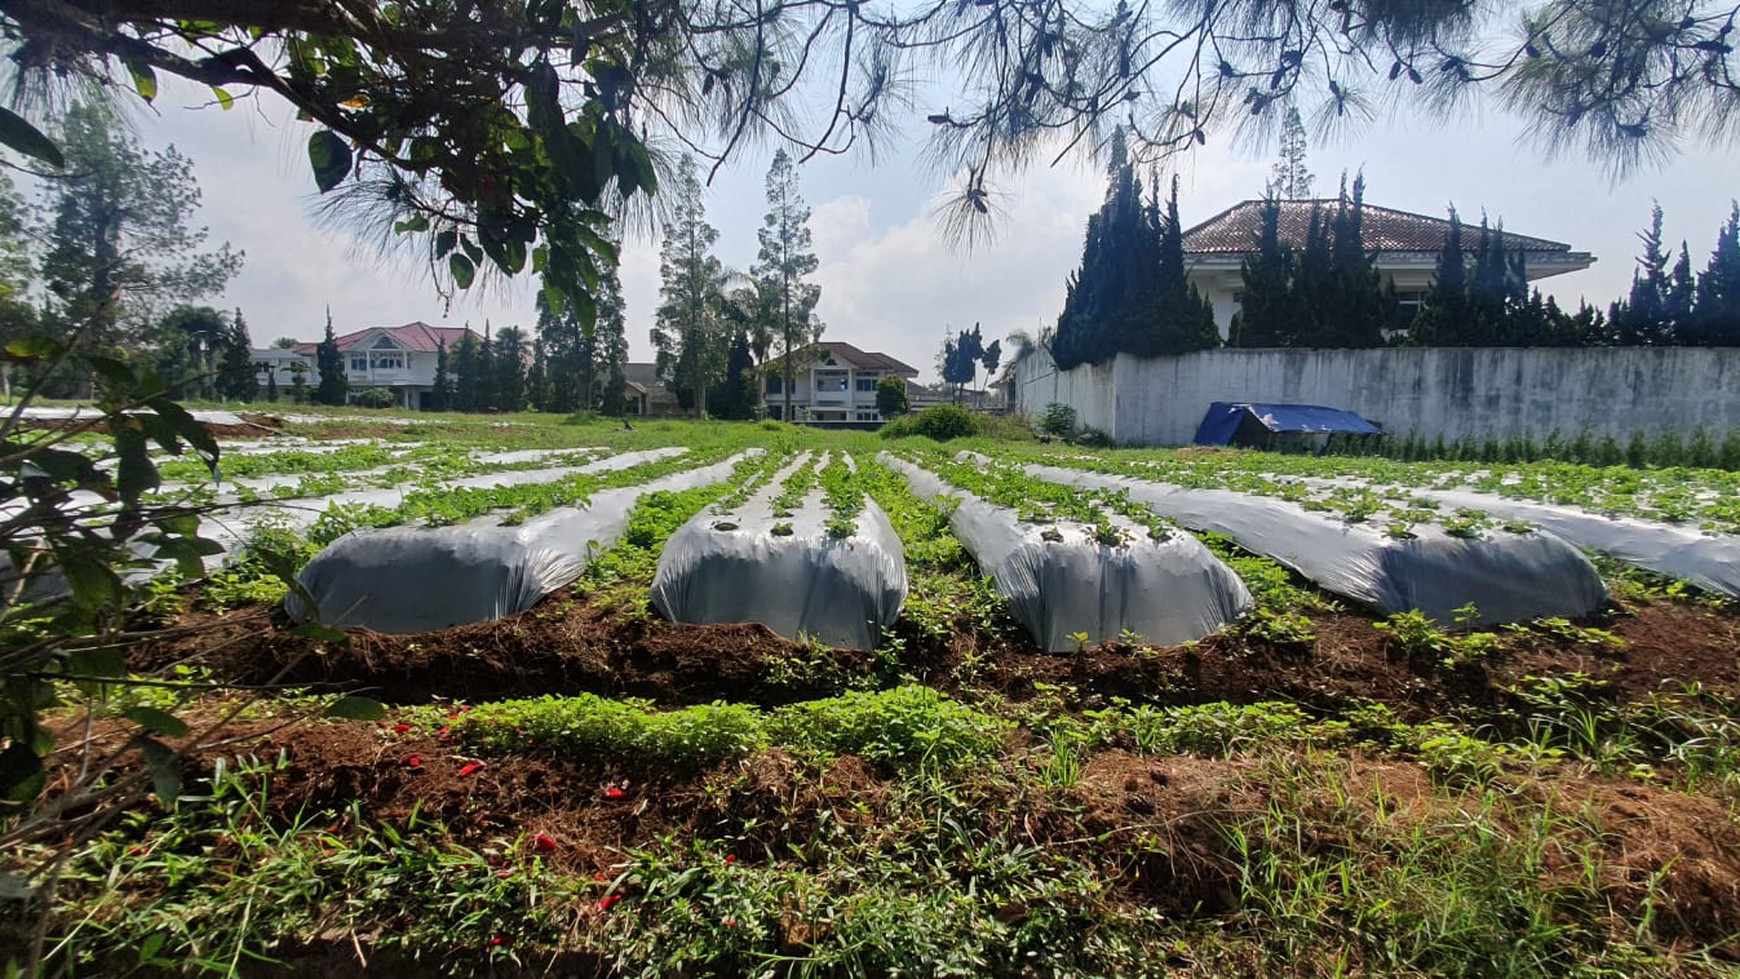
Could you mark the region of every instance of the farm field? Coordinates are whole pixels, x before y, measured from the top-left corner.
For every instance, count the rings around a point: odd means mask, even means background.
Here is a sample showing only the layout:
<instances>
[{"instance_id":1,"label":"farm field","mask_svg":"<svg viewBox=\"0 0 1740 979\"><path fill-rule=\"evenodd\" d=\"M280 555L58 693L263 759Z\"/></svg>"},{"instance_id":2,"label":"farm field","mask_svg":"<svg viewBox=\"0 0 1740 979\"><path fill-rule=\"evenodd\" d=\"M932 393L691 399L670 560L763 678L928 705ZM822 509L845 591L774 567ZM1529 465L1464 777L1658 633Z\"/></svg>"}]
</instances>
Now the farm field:
<instances>
[{"instance_id":1,"label":"farm field","mask_svg":"<svg viewBox=\"0 0 1740 979\"><path fill-rule=\"evenodd\" d=\"M765 424L408 415L379 421L353 413L226 439L218 484L196 462L163 461L164 496L194 495L228 553L182 581L160 568L127 625L126 669L146 687L61 683L50 797L81 779L82 747L139 772L138 721L166 711L188 727L157 732L186 757L174 807L145 797L71 850L41 935L0 918L0 949L35 942L66 973L729 975L1731 975L1740 969L1740 622L1735 475L1708 470L1310 458L1230 451L1096 450L1033 441L893 439ZM326 716L348 694L380 701L384 720ZM51 853L37 843L8 848L0 874L18 874ZM33 627L15 614L10 642Z\"/></svg>"}]
</instances>

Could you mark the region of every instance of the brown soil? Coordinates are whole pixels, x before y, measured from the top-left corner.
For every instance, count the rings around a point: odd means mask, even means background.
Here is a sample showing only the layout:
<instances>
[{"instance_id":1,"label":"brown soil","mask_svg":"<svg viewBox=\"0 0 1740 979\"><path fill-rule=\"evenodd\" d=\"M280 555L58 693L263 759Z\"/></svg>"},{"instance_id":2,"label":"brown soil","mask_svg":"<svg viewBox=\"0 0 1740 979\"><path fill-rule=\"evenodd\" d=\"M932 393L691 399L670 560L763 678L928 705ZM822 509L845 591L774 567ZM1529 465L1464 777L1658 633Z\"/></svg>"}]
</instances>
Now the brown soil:
<instances>
[{"instance_id":1,"label":"brown soil","mask_svg":"<svg viewBox=\"0 0 1740 979\"><path fill-rule=\"evenodd\" d=\"M1606 682L1609 696L1628 702L1695 683L1718 697L1740 698L1740 617L1708 607L1667 601L1642 604L1604 625L1627 642L1623 648L1556 641L1538 635L1514 640L1510 650L1459 668L1405 656L1365 617L1348 614L1317 617L1314 642L1286 647L1223 634L1189 646L1162 648L1105 645L1076 655L1043 653L1015 628L987 634L965 617L946 638L927 637L901 626L906 648L898 669L951 694L992 691L1015 701L1029 700L1043 684L1066 689L1075 705L1091 707L1112 697L1162 705L1287 700L1324 713L1362 702L1382 702L1411 722L1503 706L1508 687L1525 677L1580 672ZM426 634L391 635L355 630L346 649L288 633L280 615L275 628L262 628L257 615L190 616L186 623L210 626L193 636L134 649L134 668L152 669L200 652L222 677L257 684L281 675L282 682L364 688L392 703L417 703L436 697L476 701L516 696L582 692L650 698L668 706L727 700L772 705L832 694L878 667L871 653L818 650L783 639L759 624L684 626L661 620L639 605L564 589L521 616Z\"/></svg>"}]
</instances>

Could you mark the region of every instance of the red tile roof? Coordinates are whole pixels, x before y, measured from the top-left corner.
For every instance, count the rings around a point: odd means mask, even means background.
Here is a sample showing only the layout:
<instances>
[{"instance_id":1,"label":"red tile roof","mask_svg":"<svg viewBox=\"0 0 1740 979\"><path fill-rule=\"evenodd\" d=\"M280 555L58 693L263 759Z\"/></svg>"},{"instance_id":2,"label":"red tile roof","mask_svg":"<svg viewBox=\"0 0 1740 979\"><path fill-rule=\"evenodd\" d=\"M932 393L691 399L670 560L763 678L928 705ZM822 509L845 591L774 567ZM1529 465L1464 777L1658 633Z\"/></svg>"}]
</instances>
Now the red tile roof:
<instances>
[{"instance_id":1,"label":"red tile roof","mask_svg":"<svg viewBox=\"0 0 1740 979\"><path fill-rule=\"evenodd\" d=\"M468 328L435 327L419 321L389 328L367 328L335 337L339 351L348 351L379 334L390 335L403 349L425 352L435 352L444 340L449 349L453 349L469 331L478 342L482 341L482 335ZM315 354L316 342L306 342L291 348L297 353L310 356Z\"/></svg>"},{"instance_id":2,"label":"red tile roof","mask_svg":"<svg viewBox=\"0 0 1740 979\"><path fill-rule=\"evenodd\" d=\"M1448 237L1449 220L1367 204L1363 205L1362 242L1367 250L1402 252L1434 252L1441 249ZM1187 254L1238 254L1252 251L1260 226L1263 200L1246 200L1184 232L1183 243ZM1279 234L1282 242L1296 248L1304 247L1314 209L1320 210L1326 220L1335 211L1337 200L1280 200ZM1503 234L1505 250L1535 253L1570 253L1571 245L1507 232ZM1463 225L1463 248L1471 250L1478 245L1480 229L1477 221Z\"/></svg>"},{"instance_id":3,"label":"red tile roof","mask_svg":"<svg viewBox=\"0 0 1740 979\"><path fill-rule=\"evenodd\" d=\"M824 341L817 344L821 351L839 361L843 361L859 369L880 371L898 374L907 373L917 375L917 370L893 357L879 352L866 352L849 343L837 341Z\"/></svg>"}]
</instances>

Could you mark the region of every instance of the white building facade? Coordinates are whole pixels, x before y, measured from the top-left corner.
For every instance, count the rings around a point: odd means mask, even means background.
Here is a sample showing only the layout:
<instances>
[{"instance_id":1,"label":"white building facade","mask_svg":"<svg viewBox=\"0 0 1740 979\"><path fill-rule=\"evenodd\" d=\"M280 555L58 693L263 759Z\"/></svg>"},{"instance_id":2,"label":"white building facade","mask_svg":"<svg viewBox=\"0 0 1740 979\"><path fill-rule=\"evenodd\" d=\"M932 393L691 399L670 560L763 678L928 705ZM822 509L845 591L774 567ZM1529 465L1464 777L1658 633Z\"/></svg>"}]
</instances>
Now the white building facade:
<instances>
[{"instance_id":1,"label":"white building facade","mask_svg":"<svg viewBox=\"0 0 1740 979\"><path fill-rule=\"evenodd\" d=\"M868 426L880 424L884 420L876 407L876 386L882 378L892 376L908 382L919 375L916 369L886 354L864 351L848 343L827 341L815 344L799 355L791 389L791 421L825 426ZM782 364L775 362L770 364L763 382L762 398L769 418L783 420L786 402Z\"/></svg>"}]
</instances>

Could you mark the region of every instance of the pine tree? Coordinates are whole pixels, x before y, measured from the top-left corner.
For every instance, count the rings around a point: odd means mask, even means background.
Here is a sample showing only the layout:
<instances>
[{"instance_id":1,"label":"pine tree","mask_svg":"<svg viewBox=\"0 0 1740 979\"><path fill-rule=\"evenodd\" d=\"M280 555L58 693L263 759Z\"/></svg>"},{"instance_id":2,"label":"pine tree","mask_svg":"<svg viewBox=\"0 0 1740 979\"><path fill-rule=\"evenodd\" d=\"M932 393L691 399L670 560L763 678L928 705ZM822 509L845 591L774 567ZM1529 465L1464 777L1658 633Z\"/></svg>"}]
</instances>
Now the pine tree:
<instances>
[{"instance_id":1,"label":"pine tree","mask_svg":"<svg viewBox=\"0 0 1740 979\"><path fill-rule=\"evenodd\" d=\"M1456 208L1451 208L1445 243L1437 258L1434 282L1424 298L1421 310L1411 328L1409 342L1417 345L1438 346L1463 345L1462 340L1469 326L1468 273L1463 247L1463 226Z\"/></svg>"},{"instance_id":2,"label":"pine tree","mask_svg":"<svg viewBox=\"0 0 1740 979\"><path fill-rule=\"evenodd\" d=\"M1628 298L1614 304L1610 316L1620 345L1661 345L1672 342L1671 298L1670 293L1672 288L1668 269L1669 255L1664 246L1662 235L1663 212L1659 204L1652 208L1651 228L1637 235L1644 246Z\"/></svg>"},{"instance_id":3,"label":"pine tree","mask_svg":"<svg viewBox=\"0 0 1740 979\"><path fill-rule=\"evenodd\" d=\"M472 411L480 413L490 413L498 410L496 377L497 365L495 346L490 322L486 319L482 338L477 347L475 367L476 377L472 392L473 402Z\"/></svg>"},{"instance_id":4,"label":"pine tree","mask_svg":"<svg viewBox=\"0 0 1740 979\"><path fill-rule=\"evenodd\" d=\"M477 339L467 326L454 355L455 380L451 408L459 412L480 412L478 393L479 364L480 360Z\"/></svg>"},{"instance_id":5,"label":"pine tree","mask_svg":"<svg viewBox=\"0 0 1740 979\"><path fill-rule=\"evenodd\" d=\"M526 399L525 349L526 343L523 331L516 327L505 327L495 335L492 377L494 389L494 408L500 412L515 413L524 411Z\"/></svg>"},{"instance_id":6,"label":"pine tree","mask_svg":"<svg viewBox=\"0 0 1740 979\"><path fill-rule=\"evenodd\" d=\"M1365 249L1363 237L1364 177L1357 174L1350 195L1344 177L1334 213L1327 223L1330 246L1328 274L1327 305L1321 309L1312 346L1347 348L1368 348L1383 345L1385 330L1396 321L1396 304L1393 289L1386 289L1375 265L1375 254Z\"/></svg>"},{"instance_id":7,"label":"pine tree","mask_svg":"<svg viewBox=\"0 0 1740 979\"><path fill-rule=\"evenodd\" d=\"M222 359L218 380L218 388L221 396L230 400L251 401L258 396L258 374L251 358L251 338L241 309L237 308L223 339Z\"/></svg>"},{"instance_id":8,"label":"pine tree","mask_svg":"<svg viewBox=\"0 0 1740 979\"><path fill-rule=\"evenodd\" d=\"M1065 304L1057 325L1053 351L1059 367L1066 369L1085 363L1100 363L1135 344L1156 317L1154 289L1160 261L1158 221L1155 208L1143 206L1141 187L1127 162L1111 172L1106 199L1099 212L1089 218L1084 240L1081 266L1067 282Z\"/></svg>"},{"instance_id":9,"label":"pine tree","mask_svg":"<svg viewBox=\"0 0 1740 979\"><path fill-rule=\"evenodd\" d=\"M448 411L452 401L452 381L449 366L449 356L445 339L440 339L438 343L435 372L428 400L428 408L433 411Z\"/></svg>"},{"instance_id":10,"label":"pine tree","mask_svg":"<svg viewBox=\"0 0 1740 979\"><path fill-rule=\"evenodd\" d=\"M1237 347L1283 347L1295 345L1299 335L1297 311L1291 297L1291 281L1294 275L1295 255L1280 239L1279 228L1281 209L1278 200L1272 196L1264 201L1259 212L1259 226L1255 238L1255 251L1244 259L1241 269L1242 287L1239 312L1235 316L1229 335L1229 345Z\"/></svg>"},{"instance_id":11,"label":"pine tree","mask_svg":"<svg viewBox=\"0 0 1740 979\"><path fill-rule=\"evenodd\" d=\"M598 378L597 393L587 392L587 409L601 409L605 415L616 416L623 414L627 389L626 368L628 361L628 347L625 330L625 312L617 266L611 265L601 272L596 298L597 310L593 351L595 370L592 376Z\"/></svg>"},{"instance_id":12,"label":"pine tree","mask_svg":"<svg viewBox=\"0 0 1740 979\"><path fill-rule=\"evenodd\" d=\"M1214 322L1212 306L1187 279L1184 264L1183 234L1178 209L1179 178L1174 175L1164 217L1158 215L1158 190L1153 191L1149 222L1157 239L1158 267L1153 270L1153 308L1157 313L1149 329L1137 331L1137 339L1117 350L1141 356L1168 356L1220 346L1220 335Z\"/></svg>"},{"instance_id":13,"label":"pine tree","mask_svg":"<svg viewBox=\"0 0 1740 979\"><path fill-rule=\"evenodd\" d=\"M1286 200L1303 200L1312 198L1313 176L1306 167L1305 160L1308 144L1307 136L1296 106L1289 105L1284 116L1281 134L1279 157L1273 166L1266 196Z\"/></svg>"},{"instance_id":14,"label":"pine tree","mask_svg":"<svg viewBox=\"0 0 1740 979\"><path fill-rule=\"evenodd\" d=\"M808 223L810 212L798 189L797 176L790 158L783 149L777 151L766 177L766 198L768 209L758 236L760 248L757 260L750 273L755 282L758 315L753 317L754 329L770 332L781 358L784 398L781 419L792 420L791 400L799 351L819 338L820 329L811 327L811 318L820 297L820 286L803 281L819 267ZM767 343L759 343L764 357Z\"/></svg>"},{"instance_id":15,"label":"pine tree","mask_svg":"<svg viewBox=\"0 0 1740 979\"><path fill-rule=\"evenodd\" d=\"M759 400L757 375L755 370L750 338L747 328L740 328L733 337L729 350L725 374L721 383L709 393L709 412L716 417L728 420L744 420L754 418Z\"/></svg>"},{"instance_id":16,"label":"pine tree","mask_svg":"<svg viewBox=\"0 0 1740 979\"><path fill-rule=\"evenodd\" d=\"M534 338L532 345L532 357L530 365L526 370L525 387L525 401L530 408L537 411L549 411L550 387L548 379L547 354L546 345L541 335Z\"/></svg>"},{"instance_id":17,"label":"pine tree","mask_svg":"<svg viewBox=\"0 0 1740 979\"><path fill-rule=\"evenodd\" d=\"M348 399L348 384L343 355L336 342L330 310L328 307L323 339L317 347L316 366L320 378L315 397L318 403L329 405L344 405Z\"/></svg>"},{"instance_id":18,"label":"pine tree","mask_svg":"<svg viewBox=\"0 0 1740 979\"><path fill-rule=\"evenodd\" d=\"M665 225L661 256L661 301L651 333L658 373L669 380L681 406L693 409L698 418L705 414L708 388L723 374L729 338L723 335L720 312L727 274L719 260L711 254L719 233L706 222L703 192L692 156L685 154L680 160L672 187L671 220Z\"/></svg>"},{"instance_id":19,"label":"pine tree","mask_svg":"<svg viewBox=\"0 0 1740 979\"><path fill-rule=\"evenodd\" d=\"M1740 345L1740 204L1734 204L1728 221L1720 231L1715 248L1705 269L1698 276L1695 290L1692 326L1686 341L1703 345L1728 346Z\"/></svg>"}]
</instances>

